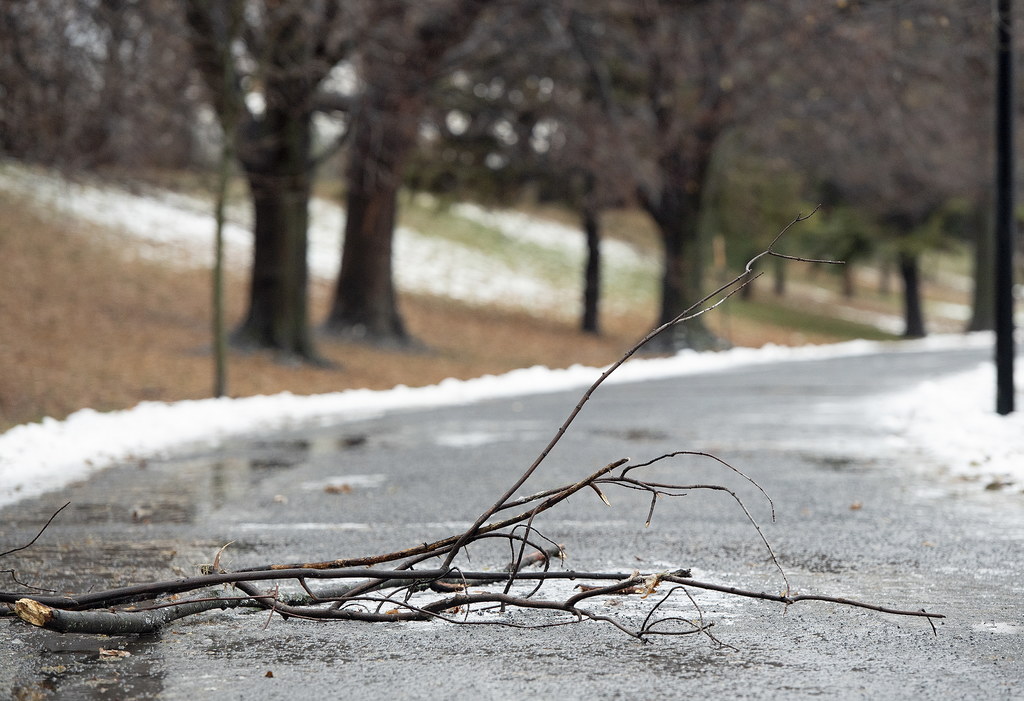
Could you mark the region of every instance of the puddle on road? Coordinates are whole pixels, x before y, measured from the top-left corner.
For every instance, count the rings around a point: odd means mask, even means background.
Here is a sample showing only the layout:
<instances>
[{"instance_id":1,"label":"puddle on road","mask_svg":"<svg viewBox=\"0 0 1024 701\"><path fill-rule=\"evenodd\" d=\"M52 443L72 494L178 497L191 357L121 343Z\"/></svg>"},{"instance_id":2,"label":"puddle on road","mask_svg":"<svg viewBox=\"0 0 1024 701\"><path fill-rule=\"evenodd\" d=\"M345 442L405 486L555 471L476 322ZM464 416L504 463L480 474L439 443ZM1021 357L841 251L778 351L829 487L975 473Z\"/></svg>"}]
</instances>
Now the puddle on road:
<instances>
[{"instance_id":1,"label":"puddle on road","mask_svg":"<svg viewBox=\"0 0 1024 701\"><path fill-rule=\"evenodd\" d=\"M301 482L300 486L303 490L326 491L333 493L343 493L357 488L364 489L371 489L378 488L384 485L387 475L376 473L374 474L351 474L335 475L322 479Z\"/></svg>"},{"instance_id":2,"label":"puddle on road","mask_svg":"<svg viewBox=\"0 0 1024 701\"><path fill-rule=\"evenodd\" d=\"M136 467L124 467L102 473L83 485L82 493L75 495L65 522L86 524L131 523L138 526L199 523L227 505L249 503L260 484L268 480L295 479L288 476L318 457L334 458L344 451L357 450L366 444L368 438L362 434L326 433L310 437L247 441L230 444L211 454L148 461ZM356 490L381 488L386 483L384 474L334 474L323 479L301 483L302 489L344 494Z\"/></svg>"},{"instance_id":3,"label":"puddle on road","mask_svg":"<svg viewBox=\"0 0 1024 701\"><path fill-rule=\"evenodd\" d=\"M592 431L593 434L633 442L651 442L672 440L673 436L666 432L659 430L654 430L644 427L634 427L632 428L615 428L599 429Z\"/></svg>"},{"instance_id":4,"label":"puddle on road","mask_svg":"<svg viewBox=\"0 0 1024 701\"><path fill-rule=\"evenodd\" d=\"M216 454L148 463L147 469L155 478L147 480L127 510L105 504L94 504L95 520L126 521L151 524L164 523L191 523L229 503L246 501L255 486L266 480L306 465L314 458L357 448L367 443L367 436L359 434L325 434L308 438L252 441L228 446ZM346 483L351 487L377 487L383 482L383 476L371 475L335 476L319 488L329 488L335 483Z\"/></svg>"},{"instance_id":5,"label":"puddle on road","mask_svg":"<svg viewBox=\"0 0 1024 701\"><path fill-rule=\"evenodd\" d=\"M998 622L989 622L976 624L972 626L972 631L980 632L1007 635L1015 635L1019 634L1023 631L1020 626L1007 622L996 621Z\"/></svg>"},{"instance_id":6,"label":"puddle on road","mask_svg":"<svg viewBox=\"0 0 1024 701\"><path fill-rule=\"evenodd\" d=\"M294 453L309 457L319 455L338 452L363 445L367 442L368 438L365 434L347 434L339 436L330 434L325 434L308 438L252 441L249 445L253 449L278 453Z\"/></svg>"},{"instance_id":7,"label":"puddle on road","mask_svg":"<svg viewBox=\"0 0 1024 701\"><path fill-rule=\"evenodd\" d=\"M316 522L282 523L250 522L242 522L232 527L240 531L257 531L261 533L269 531L357 531L370 530L374 526L368 523L348 522L330 523Z\"/></svg>"},{"instance_id":8,"label":"puddle on road","mask_svg":"<svg viewBox=\"0 0 1024 701\"><path fill-rule=\"evenodd\" d=\"M473 431L469 432L451 432L438 435L435 439L436 444L443 447L460 448L476 447L504 441L515 440L517 434L511 433L490 432L482 431Z\"/></svg>"},{"instance_id":9,"label":"puddle on road","mask_svg":"<svg viewBox=\"0 0 1024 701\"><path fill-rule=\"evenodd\" d=\"M164 672L158 649L159 638L155 636L113 639L104 637L68 635L56 636L44 631L20 631L20 637L36 651L31 677L12 687L11 694L13 699L84 698L99 700L133 698L158 698L164 690Z\"/></svg>"},{"instance_id":10,"label":"puddle on road","mask_svg":"<svg viewBox=\"0 0 1024 701\"><path fill-rule=\"evenodd\" d=\"M472 448L504 442L541 440L547 436L549 430L547 426L536 421L526 420L524 421L468 421L454 422L442 427L437 433L428 438L436 445L449 448Z\"/></svg>"}]
</instances>

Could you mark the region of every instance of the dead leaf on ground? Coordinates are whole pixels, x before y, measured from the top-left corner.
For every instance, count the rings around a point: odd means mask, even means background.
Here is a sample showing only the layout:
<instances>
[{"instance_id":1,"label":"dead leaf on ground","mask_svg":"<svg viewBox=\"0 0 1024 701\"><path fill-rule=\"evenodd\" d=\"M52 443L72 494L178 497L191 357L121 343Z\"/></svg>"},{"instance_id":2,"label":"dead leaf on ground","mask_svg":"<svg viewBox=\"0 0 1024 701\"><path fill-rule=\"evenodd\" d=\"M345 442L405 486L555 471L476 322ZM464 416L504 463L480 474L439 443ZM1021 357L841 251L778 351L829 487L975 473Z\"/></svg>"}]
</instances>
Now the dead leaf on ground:
<instances>
[{"instance_id":1,"label":"dead leaf on ground","mask_svg":"<svg viewBox=\"0 0 1024 701\"><path fill-rule=\"evenodd\" d=\"M124 658L131 656L130 652L126 650L113 649L99 648L99 657L101 658L114 660Z\"/></svg>"}]
</instances>

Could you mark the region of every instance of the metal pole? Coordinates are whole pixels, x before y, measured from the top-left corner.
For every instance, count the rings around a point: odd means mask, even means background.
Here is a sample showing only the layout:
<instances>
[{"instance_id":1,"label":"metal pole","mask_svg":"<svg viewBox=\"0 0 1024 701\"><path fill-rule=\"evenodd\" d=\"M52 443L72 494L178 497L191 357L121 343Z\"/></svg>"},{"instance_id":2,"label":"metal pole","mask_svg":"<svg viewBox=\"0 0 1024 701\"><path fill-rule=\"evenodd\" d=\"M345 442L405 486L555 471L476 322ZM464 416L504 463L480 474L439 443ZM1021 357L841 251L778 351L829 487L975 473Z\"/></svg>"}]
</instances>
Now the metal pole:
<instances>
[{"instance_id":1,"label":"metal pole","mask_svg":"<svg viewBox=\"0 0 1024 701\"><path fill-rule=\"evenodd\" d=\"M996 335L995 356L997 376L996 412L1004 416L1014 411L1013 264L1015 224L1014 219L1014 108L1011 0L997 0L996 25L997 49L996 103L995 136L996 140L995 255L995 321Z\"/></svg>"}]
</instances>

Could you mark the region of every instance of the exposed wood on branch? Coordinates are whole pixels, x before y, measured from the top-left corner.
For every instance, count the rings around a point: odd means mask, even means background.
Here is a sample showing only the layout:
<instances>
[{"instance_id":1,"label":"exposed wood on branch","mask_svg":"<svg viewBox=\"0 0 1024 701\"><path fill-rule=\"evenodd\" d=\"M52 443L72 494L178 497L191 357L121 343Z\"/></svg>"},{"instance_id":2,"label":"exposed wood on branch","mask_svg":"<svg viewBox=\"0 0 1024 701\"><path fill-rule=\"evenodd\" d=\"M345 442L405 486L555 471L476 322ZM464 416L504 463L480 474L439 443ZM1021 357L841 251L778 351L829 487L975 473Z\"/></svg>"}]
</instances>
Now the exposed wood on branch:
<instances>
[{"instance_id":1,"label":"exposed wood on branch","mask_svg":"<svg viewBox=\"0 0 1024 701\"><path fill-rule=\"evenodd\" d=\"M80 633L110 635L126 635L151 633L173 620L215 609L226 609L231 603L221 598L184 603L161 608L142 611L67 611L49 606L24 597L15 603L14 612L22 620L35 626L62 633Z\"/></svg>"}]
</instances>

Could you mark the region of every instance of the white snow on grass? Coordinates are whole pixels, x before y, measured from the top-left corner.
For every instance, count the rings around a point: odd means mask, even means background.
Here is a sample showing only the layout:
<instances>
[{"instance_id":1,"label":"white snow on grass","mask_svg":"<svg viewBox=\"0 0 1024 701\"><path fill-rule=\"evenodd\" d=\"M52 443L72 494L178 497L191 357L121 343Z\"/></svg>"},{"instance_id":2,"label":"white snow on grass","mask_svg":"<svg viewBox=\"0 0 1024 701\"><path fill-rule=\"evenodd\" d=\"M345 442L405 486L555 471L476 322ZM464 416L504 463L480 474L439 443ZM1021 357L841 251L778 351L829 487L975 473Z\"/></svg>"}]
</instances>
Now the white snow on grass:
<instances>
[{"instance_id":1,"label":"white snow on grass","mask_svg":"<svg viewBox=\"0 0 1024 701\"><path fill-rule=\"evenodd\" d=\"M556 247L569 256L575 265L582 265L586 252L585 239L582 230L550 221L536 218L520 212L489 210L471 202L452 205L452 211L459 216L499 230L506 236L546 247ZM602 251L605 257L627 266L650 269L657 263L639 252L633 247L619 240L602 241Z\"/></svg>"},{"instance_id":2,"label":"white snow on grass","mask_svg":"<svg viewBox=\"0 0 1024 701\"><path fill-rule=\"evenodd\" d=\"M449 379L435 385L417 388L400 386L386 391L354 390L302 397L290 393L235 399L206 399L168 403L146 402L128 410L103 413L84 408L61 421L51 419L15 427L0 436L0 506L87 477L91 472L123 461L216 445L228 437L271 432L297 426L360 419L390 411L464 404L487 399L584 388L598 378L601 369L576 366L566 369L530 368L464 381ZM993 383L991 362L968 373L932 381L916 389L874 401L870 415L923 449L933 448L936 458L956 473L998 475L1007 481L1024 480L1024 413L999 418L990 408ZM617 383L717 371L744 365L843 357L897 349L914 350L991 343L991 339L983 334L966 337L940 337L895 345L861 341L821 346L742 348L716 353L684 352L672 357L629 361L608 380Z\"/></svg>"},{"instance_id":3,"label":"white snow on grass","mask_svg":"<svg viewBox=\"0 0 1024 701\"><path fill-rule=\"evenodd\" d=\"M520 234L560 255L566 272L558 283L532 273L528 259L515 264L478 249L448 240L426 236L407 227L399 227L394 237L395 282L402 291L434 295L481 305L494 305L549 316L575 318L580 314L581 295L574 250L582 250L582 232L555 224L535 221ZM210 266L213 260L213 223L210 204L198 197L149 189L134 192L107 184L68 181L46 171L6 162L0 164L0 189L28 197L54 214L114 230L130 236L138 256L190 266ZM346 214L338 204L315 197L310 204L308 259L312 275L330 281L337 277ZM252 237L250 226L251 212L245 207L233 207L225 231L226 264L244 270L251 258ZM654 264L641 258L623 243L607 242L614 255L605 257L610 272ZM491 223L506 236L517 236L512 213L495 213ZM490 221L485 210L469 207L467 219L483 223Z\"/></svg>"}]
</instances>

